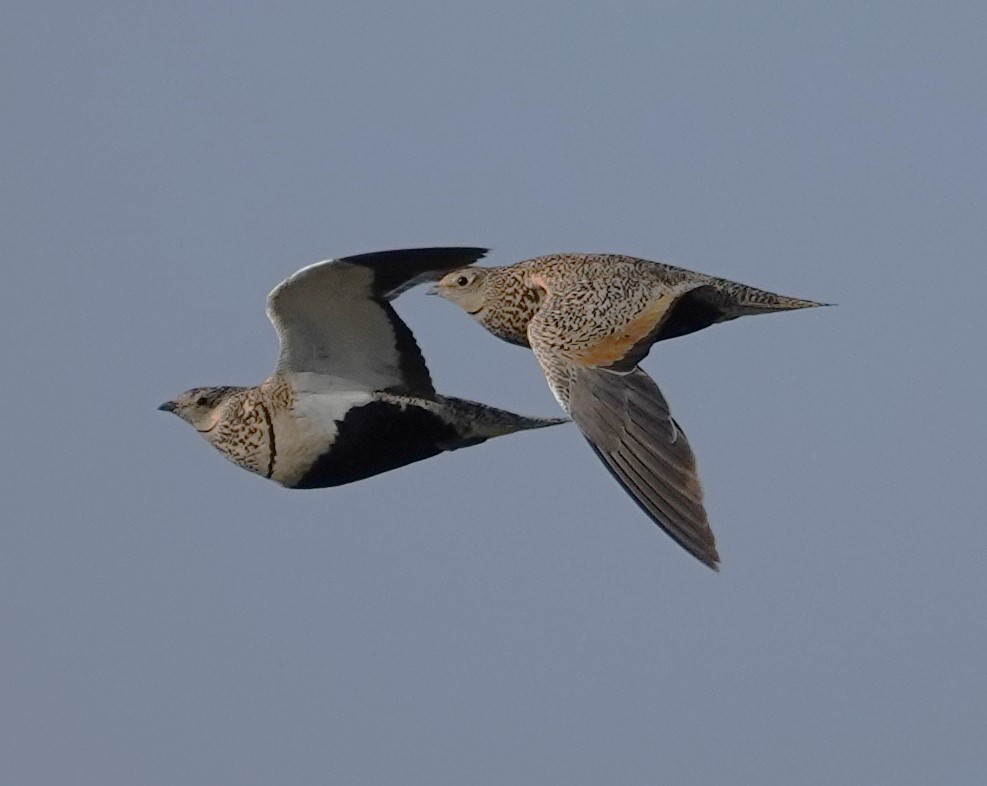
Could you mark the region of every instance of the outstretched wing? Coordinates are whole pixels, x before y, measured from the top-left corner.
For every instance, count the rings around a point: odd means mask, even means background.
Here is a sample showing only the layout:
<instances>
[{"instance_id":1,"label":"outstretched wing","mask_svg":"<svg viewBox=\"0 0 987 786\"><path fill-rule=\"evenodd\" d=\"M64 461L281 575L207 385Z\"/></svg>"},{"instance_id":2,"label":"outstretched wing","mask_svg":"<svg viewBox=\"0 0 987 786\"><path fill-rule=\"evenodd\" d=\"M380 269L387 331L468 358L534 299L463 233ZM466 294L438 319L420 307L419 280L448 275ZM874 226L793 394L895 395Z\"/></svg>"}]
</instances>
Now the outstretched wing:
<instances>
[{"instance_id":1,"label":"outstretched wing","mask_svg":"<svg viewBox=\"0 0 987 786\"><path fill-rule=\"evenodd\" d=\"M267 314L278 334L281 346L275 373L324 375L327 386L337 379L351 386L433 398L435 394L428 369L411 331L391 307L390 300L416 284L440 278L445 272L472 264L485 255L486 248L450 247L383 251L323 261L301 269L278 285L268 296Z\"/></svg>"},{"instance_id":2,"label":"outstretched wing","mask_svg":"<svg viewBox=\"0 0 987 786\"><path fill-rule=\"evenodd\" d=\"M589 364L581 347L574 353L566 343L565 325L579 332L570 315L557 313L559 301L551 295L528 327L529 340L556 397L611 473L650 518L693 556L715 570L719 559L703 505L703 494L695 459L686 436L672 417L668 406L656 383L640 367L621 372L608 370L591 362L594 359L602 361L600 365L613 365L608 351L606 357L591 358Z\"/></svg>"},{"instance_id":3,"label":"outstretched wing","mask_svg":"<svg viewBox=\"0 0 987 786\"><path fill-rule=\"evenodd\" d=\"M655 382L639 368L624 376L602 370L581 368L576 370L570 392L569 413L594 450L620 484L652 520L692 555L713 569L717 569L719 558L703 504L703 495L695 458L685 434L670 414L667 403Z\"/></svg>"}]
</instances>

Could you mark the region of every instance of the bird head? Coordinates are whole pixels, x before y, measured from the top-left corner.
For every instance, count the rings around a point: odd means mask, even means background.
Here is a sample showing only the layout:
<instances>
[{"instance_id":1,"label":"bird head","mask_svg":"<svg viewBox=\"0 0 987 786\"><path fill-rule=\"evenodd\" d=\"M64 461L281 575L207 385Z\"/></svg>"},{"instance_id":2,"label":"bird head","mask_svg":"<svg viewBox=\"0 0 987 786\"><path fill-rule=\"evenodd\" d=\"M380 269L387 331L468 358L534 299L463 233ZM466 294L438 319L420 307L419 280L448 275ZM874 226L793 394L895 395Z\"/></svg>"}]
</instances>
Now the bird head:
<instances>
[{"instance_id":1,"label":"bird head","mask_svg":"<svg viewBox=\"0 0 987 786\"><path fill-rule=\"evenodd\" d=\"M159 410L173 413L190 424L201 433L207 433L213 429L221 417L225 405L232 394L243 389L235 387L204 387L191 389L183 393L173 400L165 402L158 407Z\"/></svg>"},{"instance_id":2,"label":"bird head","mask_svg":"<svg viewBox=\"0 0 987 786\"><path fill-rule=\"evenodd\" d=\"M472 316L479 319L486 304L486 284L488 275L492 268L477 268L472 267L456 270L447 274L442 278L427 293L440 296L456 304Z\"/></svg>"}]
</instances>

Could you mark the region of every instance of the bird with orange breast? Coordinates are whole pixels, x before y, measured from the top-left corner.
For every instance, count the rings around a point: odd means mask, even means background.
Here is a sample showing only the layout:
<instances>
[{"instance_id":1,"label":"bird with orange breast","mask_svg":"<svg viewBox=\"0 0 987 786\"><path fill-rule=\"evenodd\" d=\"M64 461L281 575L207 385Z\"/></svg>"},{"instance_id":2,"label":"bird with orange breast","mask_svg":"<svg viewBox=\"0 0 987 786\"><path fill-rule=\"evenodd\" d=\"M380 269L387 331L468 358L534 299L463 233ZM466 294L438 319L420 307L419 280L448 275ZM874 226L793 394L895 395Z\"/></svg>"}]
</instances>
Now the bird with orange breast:
<instances>
[{"instance_id":1,"label":"bird with orange breast","mask_svg":"<svg viewBox=\"0 0 987 786\"><path fill-rule=\"evenodd\" d=\"M695 458L685 434L670 414L669 407L655 382L637 366L656 342L680 336L742 316L810 308L828 304L784 296L682 268L623 255L563 253L539 257L503 267L467 267L449 272L429 291L460 306L491 333L508 342L532 348L553 393L612 474L650 518L691 554L714 570L720 564L714 537L708 523Z\"/></svg>"}]
</instances>

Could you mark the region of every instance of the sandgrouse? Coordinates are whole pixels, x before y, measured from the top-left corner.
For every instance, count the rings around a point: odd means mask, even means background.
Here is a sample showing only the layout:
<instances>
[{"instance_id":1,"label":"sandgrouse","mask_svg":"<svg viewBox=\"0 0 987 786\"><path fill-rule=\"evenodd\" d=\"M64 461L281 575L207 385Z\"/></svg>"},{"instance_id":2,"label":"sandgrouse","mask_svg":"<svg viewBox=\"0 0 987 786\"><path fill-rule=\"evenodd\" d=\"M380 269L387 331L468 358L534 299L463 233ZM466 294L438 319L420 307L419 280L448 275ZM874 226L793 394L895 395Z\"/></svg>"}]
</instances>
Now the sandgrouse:
<instances>
[{"instance_id":1,"label":"sandgrouse","mask_svg":"<svg viewBox=\"0 0 987 786\"><path fill-rule=\"evenodd\" d=\"M418 283L436 279L450 269L472 264L486 253L481 248L428 248L371 253L320 262L297 271L269 294L266 311L280 338L280 353L274 374L257 387L213 387L192 389L159 407L184 419L228 459L242 467L290 488L320 488L355 481L451 450L478 444L493 437L566 422L565 418L530 418L470 401L438 395L411 330L397 315L388 301Z\"/></svg>"},{"instance_id":2,"label":"sandgrouse","mask_svg":"<svg viewBox=\"0 0 987 786\"><path fill-rule=\"evenodd\" d=\"M448 273L430 290L460 306L490 332L508 342L532 348L555 396L615 478L654 522L697 559L716 570L719 558L703 504L703 494L692 449L656 384L638 365L655 342L680 336L741 316L814 307L826 304L783 296L665 264L620 255L571 253L544 256L503 267L466 268Z\"/></svg>"}]
</instances>

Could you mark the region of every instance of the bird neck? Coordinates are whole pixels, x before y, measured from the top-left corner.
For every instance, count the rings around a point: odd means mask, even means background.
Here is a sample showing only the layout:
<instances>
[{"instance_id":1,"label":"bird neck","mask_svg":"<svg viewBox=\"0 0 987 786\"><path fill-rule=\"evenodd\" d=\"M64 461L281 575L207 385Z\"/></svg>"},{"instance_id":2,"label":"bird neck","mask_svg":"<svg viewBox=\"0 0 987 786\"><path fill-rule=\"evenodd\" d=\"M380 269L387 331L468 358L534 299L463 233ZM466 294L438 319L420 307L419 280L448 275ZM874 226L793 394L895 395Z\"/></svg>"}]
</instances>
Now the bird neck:
<instances>
[{"instance_id":1,"label":"bird neck","mask_svg":"<svg viewBox=\"0 0 987 786\"><path fill-rule=\"evenodd\" d=\"M203 436L229 460L247 470L269 477L273 473L276 454L276 443L273 421L272 403L261 388L252 388L233 394L224 405L222 414L215 428Z\"/></svg>"}]
</instances>

